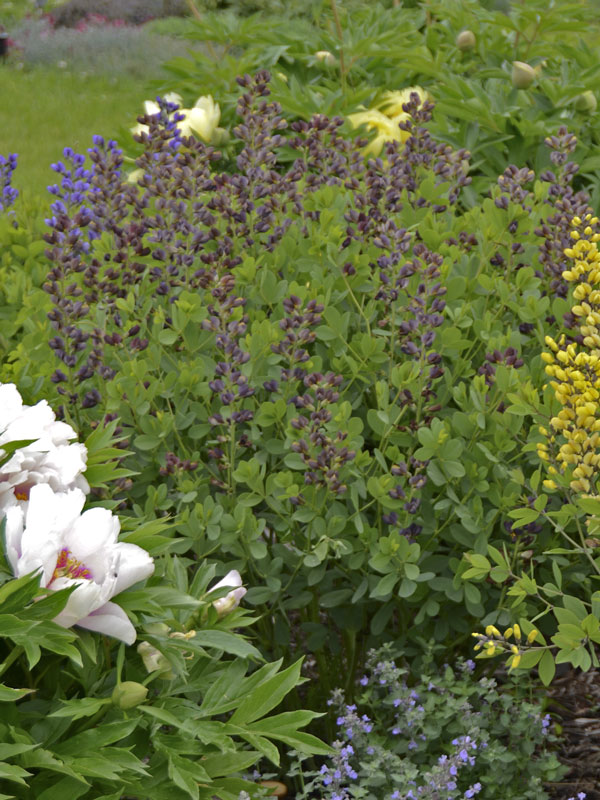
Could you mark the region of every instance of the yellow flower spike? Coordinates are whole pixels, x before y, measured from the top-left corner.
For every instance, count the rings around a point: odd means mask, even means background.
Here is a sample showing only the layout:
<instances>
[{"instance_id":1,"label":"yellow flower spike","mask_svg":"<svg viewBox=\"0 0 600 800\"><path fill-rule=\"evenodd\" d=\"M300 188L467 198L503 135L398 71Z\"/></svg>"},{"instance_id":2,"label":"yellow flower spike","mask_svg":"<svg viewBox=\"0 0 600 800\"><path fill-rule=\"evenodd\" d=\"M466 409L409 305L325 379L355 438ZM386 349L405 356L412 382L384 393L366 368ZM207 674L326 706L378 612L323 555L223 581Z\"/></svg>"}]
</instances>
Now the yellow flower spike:
<instances>
[{"instance_id":1,"label":"yellow flower spike","mask_svg":"<svg viewBox=\"0 0 600 800\"><path fill-rule=\"evenodd\" d=\"M579 240L580 239L580 235L578 231L571 231L570 236L571 238L575 240Z\"/></svg>"},{"instance_id":2,"label":"yellow flower spike","mask_svg":"<svg viewBox=\"0 0 600 800\"><path fill-rule=\"evenodd\" d=\"M481 644L475 644L473 649L476 651L480 650L482 646Z\"/></svg>"},{"instance_id":3,"label":"yellow flower spike","mask_svg":"<svg viewBox=\"0 0 600 800\"><path fill-rule=\"evenodd\" d=\"M539 631L535 629L534 629L528 634L527 638L527 642L528 644L532 644L535 640L539 633Z\"/></svg>"},{"instance_id":4,"label":"yellow flower spike","mask_svg":"<svg viewBox=\"0 0 600 800\"><path fill-rule=\"evenodd\" d=\"M513 627L514 635L517 642L521 642L521 630L518 624L516 622Z\"/></svg>"},{"instance_id":5,"label":"yellow flower spike","mask_svg":"<svg viewBox=\"0 0 600 800\"><path fill-rule=\"evenodd\" d=\"M501 635L499 631L496 627L492 625L489 625L485 628L485 632L487 636L493 636L497 638L501 638Z\"/></svg>"},{"instance_id":6,"label":"yellow flower spike","mask_svg":"<svg viewBox=\"0 0 600 800\"><path fill-rule=\"evenodd\" d=\"M512 636L513 632L513 628L511 626L504 631L504 637L507 641Z\"/></svg>"},{"instance_id":7,"label":"yellow flower spike","mask_svg":"<svg viewBox=\"0 0 600 800\"><path fill-rule=\"evenodd\" d=\"M519 650L517 646L515 645L511 645L511 652L516 655L520 654L519 653Z\"/></svg>"},{"instance_id":8,"label":"yellow flower spike","mask_svg":"<svg viewBox=\"0 0 600 800\"><path fill-rule=\"evenodd\" d=\"M513 655L510 667L512 669L516 669L520 663L521 657L520 655Z\"/></svg>"},{"instance_id":9,"label":"yellow flower spike","mask_svg":"<svg viewBox=\"0 0 600 800\"><path fill-rule=\"evenodd\" d=\"M549 490L555 490L558 488L556 483L552 480L547 479L542 482L544 487Z\"/></svg>"}]
</instances>

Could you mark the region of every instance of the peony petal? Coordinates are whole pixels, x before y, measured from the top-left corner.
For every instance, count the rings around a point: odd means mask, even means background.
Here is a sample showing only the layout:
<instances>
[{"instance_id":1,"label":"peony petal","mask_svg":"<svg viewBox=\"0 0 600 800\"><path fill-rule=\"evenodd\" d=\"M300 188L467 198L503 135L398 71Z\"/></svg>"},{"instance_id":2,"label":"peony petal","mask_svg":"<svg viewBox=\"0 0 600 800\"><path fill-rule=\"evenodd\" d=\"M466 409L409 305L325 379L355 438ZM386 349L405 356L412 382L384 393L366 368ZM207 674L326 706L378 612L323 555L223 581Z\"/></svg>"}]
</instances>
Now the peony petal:
<instances>
[{"instance_id":1,"label":"peony petal","mask_svg":"<svg viewBox=\"0 0 600 800\"><path fill-rule=\"evenodd\" d=\"M136 638L136 632L134 627L125 612L116 604L111 602L106 602L103 606L84 618L76 622L78 626L116 638L130 645L134 643Z\"/></svg>"},{"instance_id":2,"label":"peony petal","mask_svg":"<svg viewBox=\"0 0 600 800\"><path fill-rule=\"evenodd\" d=\"M86 511L79 517L75 519L64 536L65 545L79 561L85 561L90 555L99 551L105 551L113 548L116 544L120 526L118 518L112 514L110 510L103 508L94 508Z\"/></svg>"},{"instance_id":3,"label":"peony petal","mask_svg":"<svg viewBox=\"0 0 600 800\"><path fill-rule=\"evenodd\" d=\"M17 574L19 559L21 555L21 543L24 525L24 513L22 508L15 506L10 508L6 511L5 540L6 554L11 567L14 574Z\"/></svg>"},{"instance_id":4,"label":"peony petal","mask_svg":"<svg viewBox=\"0 0 600 800\"><path fill-rule=\"evenodd\" d=\"M144 107L146 116L152 116L156 115L160 113L160 107L156 102L152 101L144 101Z\"/></svg>"},{"instance_id":5,"label":"peony petal","mask_svg":"<svg viewBox=\"0 0 600 800\"><path fill-rule=\"evenodd\" d=\"M65 607L58 616L54 618L54 622L66 628L71 627L104 605L107 600L102 586L90 580L75 580L67 578L59 578L52 582L52 589L57 591L70 586L76 585L77 587L70 596Z\"/></svg>"},{"instance_id":6,"label":"peony petal","mask_svg":"<svg viewBox=\"0 0 600 800\"><path fill-rule=\"evenodd\" d=\"M112 596L115 596L136 583L145 579L154 573L154 562L152 558L145 550L138 546L130 543L120 543L116 547L120 557L116 582L116 586Z\"/></svg>"},{"instance_id":7,"label":"peony petal","mask_svg":"<svg viewBox=\"0 0 600 800\"><path fill-rule=\"evenodd\" d=\"M232 588L236 588L242 586L243 581L238 570L232 570L227 573L227 575L216 584L209 589L209 593L225 587Z\"/></svg>"},{"instance_id":8,"label":"peony petal","mask_svg":"<svg viewBox=\"0 0 600 800\"><path fill-rule=\"evenodd\" d=\"M175 92L169 92L164 95L164 99L169 103L176 104L181 108L182 104L182 99L180 95Z\"/></svg>"},{"instance_id":9,"label":"peony petal","mask_svg":"<svg viewBox=\"0 0 600 800\"><path fill-rule=\"evenodd\" d=\"M70 528L79 516L85 502L85 496L82 491L76 489L63 493L54 493L48 484L39 484L31 488L26 515L25 529L22 540L22 546L23 556L27 553L35 553L45 541L51 538L59 539L58 543L62 547L62 539L64 532Z\"/></svg>"},{"instance_id":10,"label":"peony petal","mask_svg":"<svg viewBox=\"0 0 600 800\"><path fill-rule=\"evenodd\" d=\"M85 471L87 462L87 449L84 444L74 443L60 445L52 448L43 458L42 464L43 470L48 470L51 474L48 481L57 492L69 488L80 474Z\"/></svg>"},{"instance_id":11,"label":"peony petal","mask_svg":"<svg viewBox=\"0 0 600 800\"><path fill-rule=\"evenodd\" d=\"M186 116L184 121L187 128L203 140L207 142L210 140L214 126L212 125L206 112L198 108L186 109Z\"/></svg>"},{"instance_id":12,"label":"peony petal","mask_svg":"<svg viewBox=\"0 0 600 800\"><path fill-rule=\"evenodd\" d=\"M2 434L9 424L22 413L23 405L21 397L15 385L11 383L7 384L0 384L0 434ZM0 439L0 441L8 441L8 439Z\"/></svg>"},{"instance_id":13,"label":"peony petal","mask_svg":"<svg viewBox=\"0 0 600 800\"><path fill-rule=\"evenodd\" d=\"M205 112L209 121L211 128L213 128L217 126L219 122L221 113L219 105L215 103L211 95L199 97L195 104L194 108L200 109Z\"/></svg>"}]
</instances>

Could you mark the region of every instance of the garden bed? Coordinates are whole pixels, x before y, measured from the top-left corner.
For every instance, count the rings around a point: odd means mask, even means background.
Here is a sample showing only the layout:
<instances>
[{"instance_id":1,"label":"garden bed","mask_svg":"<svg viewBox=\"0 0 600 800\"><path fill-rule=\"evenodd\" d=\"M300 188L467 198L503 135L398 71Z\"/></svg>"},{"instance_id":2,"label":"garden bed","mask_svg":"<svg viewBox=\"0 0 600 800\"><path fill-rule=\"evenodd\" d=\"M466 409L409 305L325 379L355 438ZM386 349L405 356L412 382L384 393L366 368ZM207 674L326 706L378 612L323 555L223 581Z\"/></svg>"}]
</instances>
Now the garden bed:
<instances>
[{"instance_id":1,"label":"garden bed","mask_svg":"<svg viewBox=\"0 0 600 800\"><path fill-rule=\"evenodd\" d=\"M597 798L600 611L600 240L596 85L600 72L600 24L583 1L514 3L502 12L475 2L316 2L281 14L244 15L202 7L182 23L161 22L174 55L146 93L125 96L109 126L84 142L85 126L51 155L49 196L32 199L17 191L23 156L0 157L0 525L0 676L0 777L15 798L255 800L257 776L285 779L295 800L524 800ZM39 133L56 149L63 122L82 117L87 101L103 116L97 82L85 77L68 107L51 102ZM8 66L14 136L26 139L23 87L49 95L56 73L15 75ZM77 30L50 31L46 44L91 41L126 29L89 19Z\"/></svg>"}]
</instances>

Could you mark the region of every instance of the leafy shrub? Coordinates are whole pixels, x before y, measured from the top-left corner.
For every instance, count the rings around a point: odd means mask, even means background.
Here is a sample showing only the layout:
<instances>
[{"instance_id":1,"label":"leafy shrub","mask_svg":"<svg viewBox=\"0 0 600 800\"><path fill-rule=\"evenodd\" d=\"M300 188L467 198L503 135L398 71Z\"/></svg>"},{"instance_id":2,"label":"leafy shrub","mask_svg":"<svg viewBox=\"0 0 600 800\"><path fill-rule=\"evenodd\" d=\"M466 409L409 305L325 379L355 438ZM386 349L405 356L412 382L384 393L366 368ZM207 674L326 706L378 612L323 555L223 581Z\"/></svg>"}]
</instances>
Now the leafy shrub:
<instances>
[{"instance_id":1,"label":"leafy shrub","mask_svg":"<svg viewBox=\"0 0 600 800\"><path fill-rule=\"evenodd\" d=\"M6 547L0 559L0 664L2 713L0 763L1 784L16 798L69 796L87 798L132 796L235 800L244 788L254 797L261 792L237 775L263 756L279 764L276 742L323 752L328 749L312 736L298 731L316 715L308 711L268 715L300 680L300 662L280 671L281 663L264 664L247 676L250 664L262 661L259 652L236 630L253 622L239 607L241 577L233 571L211 588L214 566L190 564L167 554L172 547L166 521L132 519L117 542L119 522L108 509L97 506L80 514L90 482L99 487L127 473L115 465L114 425L95 430L84 445L70 442L75 431L55 419L45 401L34 407L23 406L14 385L1 385L0 531ZM129 616L144 633L145 640L134 650L136 631ZM109 601L117 593L119 604Z\"/></svg>"},{"instance_id":2,"label":"leafy shrub","mask_svg":"<svg viewBox=\"0 0 600 800\"><path fill-rule=\"evenodd\" d=\"M119 20L132 25L139 25L151 19L172 16L185 16L189 10L185 0L68 0L52 10L52 22L57 27L75 27L89 18L97 15L107 20Z\"/></svg>"},{"instance_id":3,"label":"leafy shrub","mask_svg":"<svg viewBox=\"0 0 600 800\"><path fill-rule=\"evenodd\" d=\"M394 635L410 654L419 654L421 635L465 647L475 619L507 625L513 619L502 589L469 575L464 551L487 552L488 543L512 545L505 526L520 497L527 464L515 467L523 418L507 413L508 395L529 379L540 381L542 320L563 310L555 247L565 229L561 204L584 202L570 186L576 171L567 160L575 139L566 135L548 143L559 162L558 174L538 183L532 196L523 188L534 175L509 168L481 205L465 212L456 202L465 186L468 154L435 141L428 131L432 108L414 96L407 106L406 141L386 144L385 160L363 161L364 140L343 139L340 121L317 116L308 123L294 122L288 136L277 106L267 99L266 75L242 79L241 120L220 173L215 149L178 137L168 104L161 115L140 119L150 130L140 136L139 187L127 182L119 149L98 137L88 162L69 148L55 168L60 175L47 241L53 266L47 280L52 328L44 336L60 362L55 370L38 332L37 347L15 345L6 373L16 380L32 371L53 384L64 410L84 430L118 416L140 474L121 499L132 512L176 513L181 549L200 559L213 556L251 576L247 600L264 610L258 628L264 649L278 656L291 651L315 653L321 680L310 688L317 708L337 671L347 670L349 689L369 644ZM540 551L552 545L551 530L535 528ZM537 275L528 264L543 255ZM524 545L514 542L515 559Z\"/></svg>"},{"instance_id":4,"label":"leafy shrub","mask_svg":"<svg viewBox=\"0 0 600 800\"><path fill-rule=\"evenodd\" d=\"M549 797L543 788L543 781L560 779L566 772L547 745L555 741L549 714L543 716L540 708L519 698L517 685L498 687L495 680L487 678L474 679L474 661L460 662L455 669L447 666L440 671L430 662L413 682L407 671L394 665L389 647L368 654L367 672L360 680L362 689L354 704L348 704L342 691L336 691L330 701L336 729L335 754L316 772L302 771L306 784L301 798L318 796L326 800L360 797L366 800L416 800L420 798L477 798L492 800L536 800Z\"/></svg>"}]
</instances>

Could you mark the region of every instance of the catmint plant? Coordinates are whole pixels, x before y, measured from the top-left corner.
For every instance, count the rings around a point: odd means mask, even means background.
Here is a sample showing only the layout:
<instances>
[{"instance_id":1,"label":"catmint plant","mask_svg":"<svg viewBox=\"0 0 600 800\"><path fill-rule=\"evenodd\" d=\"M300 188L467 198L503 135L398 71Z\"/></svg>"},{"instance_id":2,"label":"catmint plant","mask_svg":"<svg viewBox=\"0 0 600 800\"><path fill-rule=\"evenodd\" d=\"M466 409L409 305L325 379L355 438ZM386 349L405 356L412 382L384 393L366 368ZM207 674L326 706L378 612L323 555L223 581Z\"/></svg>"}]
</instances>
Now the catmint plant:
<instances>
[{"instance_id":1,"label":"catmint plant","mask_svg":"<svg viewBox=\"0 0 600 800\"><path fill-rule=\"evenodd\" d=\"M542 782L565 772L549 749L556 739L550 715L544 715L541 709L505 691L493 679L475 676L475 663L471 660L458 662L454 668L447 665L440 670L431 661L417 677L391 659L391 646L369 653L366 672L359 681L360 690L354 703L347 703L344 692L336 689L328 703L335 718L336 739L333 744L335 752L317 771L310 773L301 797L311 797L314 791L327 800L361 797L370 800L421 800L456 800L466 798L545 798Z\"/></svg>"}]
</instances>

